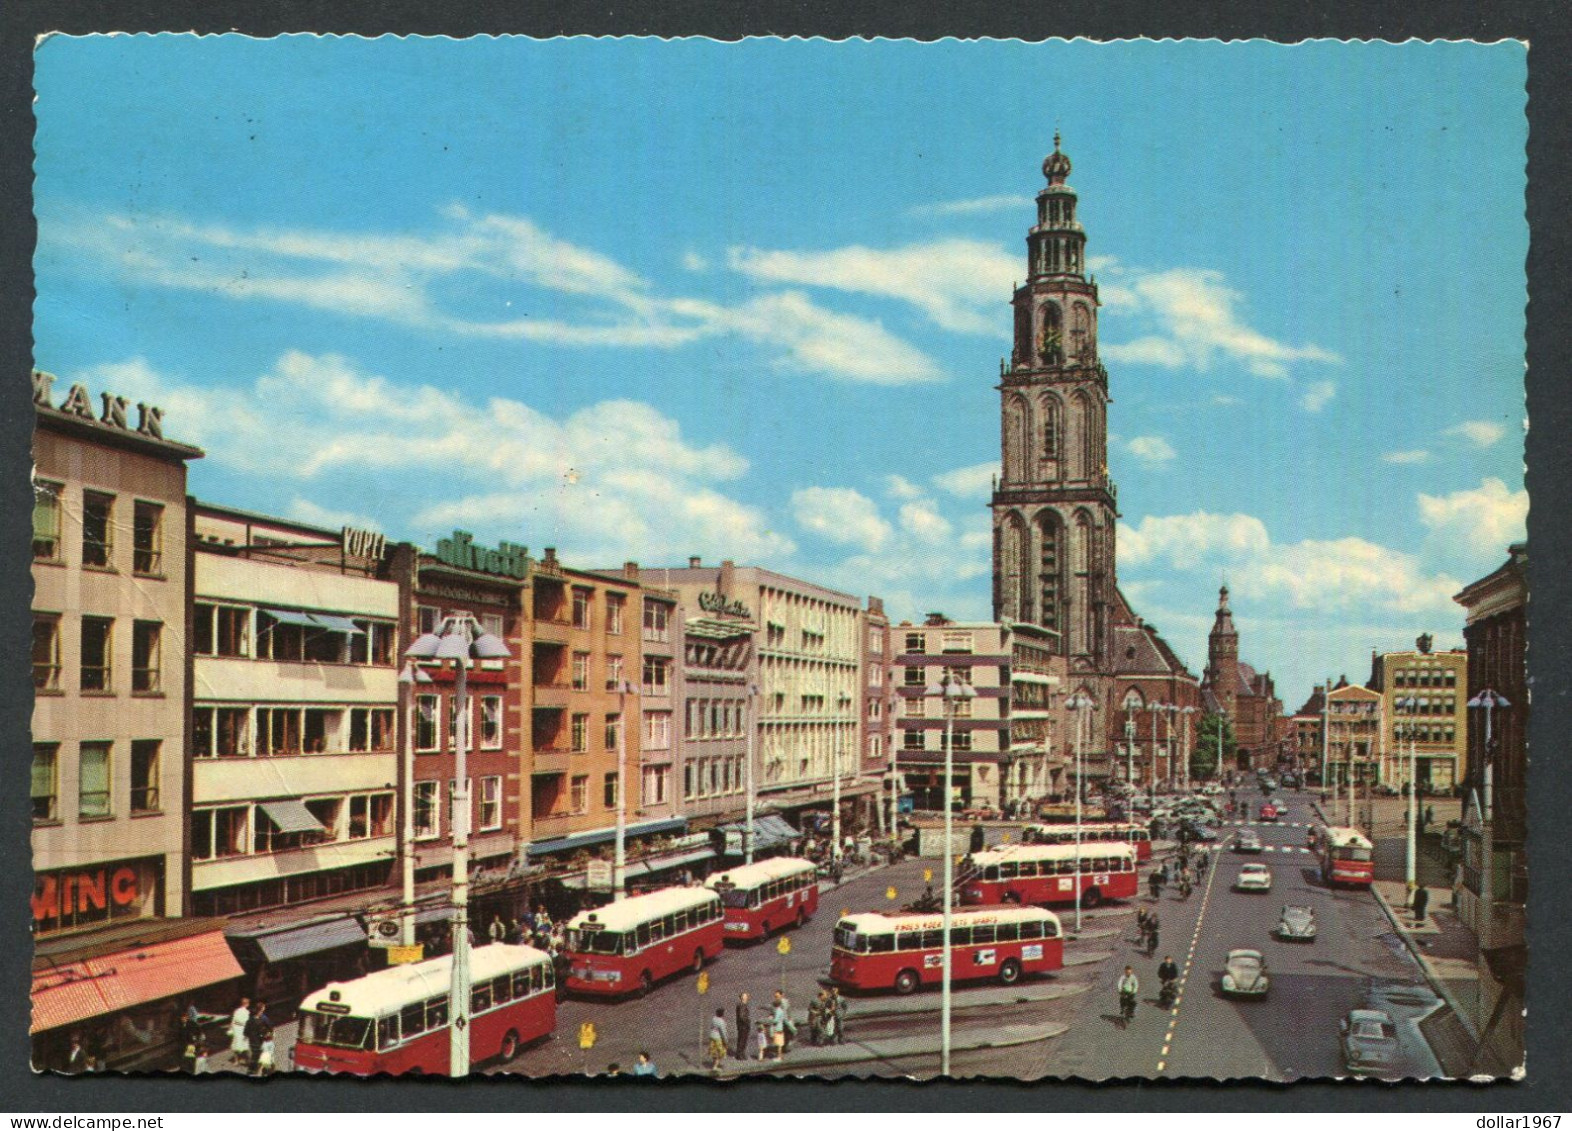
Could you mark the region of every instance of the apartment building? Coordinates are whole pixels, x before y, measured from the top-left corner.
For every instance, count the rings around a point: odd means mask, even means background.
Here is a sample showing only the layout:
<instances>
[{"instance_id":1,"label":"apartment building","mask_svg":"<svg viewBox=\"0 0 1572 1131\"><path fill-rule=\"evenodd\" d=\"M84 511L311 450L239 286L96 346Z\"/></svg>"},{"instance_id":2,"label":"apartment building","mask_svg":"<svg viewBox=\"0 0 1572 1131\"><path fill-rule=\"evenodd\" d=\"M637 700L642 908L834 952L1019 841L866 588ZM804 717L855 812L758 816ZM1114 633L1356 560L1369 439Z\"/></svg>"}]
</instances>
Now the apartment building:
<instances>
[{"instance_id":1,"label":"apartment building","mask_svg":"<svg viewBox=\"0 0 1572 1131\"><path fill-rule=\"evenodd\" d=\"M1436 653L1430 650L1428 637L1420 637L1421 649L1372 654L1372 672L1368 686L1382 695L1383 729L1380 756L1380 780L1393 785L1407 785L1413 760L1417 780L1423 790L1449 794L1465 780L1467 769L1467 653L1459 650Z\"/></svg>"},{"instance_id":2,"label":"apartment building","mask_svg":"<svg viewBox=\"0 0 1572 1131\"><path fill-rule=\"evenodd\" d=\"M894 693L894 655L890 623L881 598L870 596L862 618L863 658L862 679L864 739L862 777L880 783L880 795L870 799L871 814L879 828L887 831L895 815L893 808L900 788L895 761L895 723L897 698Z\"/></svg>"},{"instance_id":3,"label":"apartment building","mask_svg":"<svg viewBox=\"0 0 1572 1131\"><path fill-rule=\"evenodd\" d=\"M943 810L947 735L953 734L952 801L964 808L988 807L1007 812L1027 807L1065 786L1066 762L1052 750L1050 722L1062 708L1053 633L1038 626L1020 623L957 623L932 613L922 625L901 624L892 630L900 640L894 663L899 674L897 727L902 738L897 765L917 809ZM945 675L971 687L976 696L947 701L938 691Z\"/></svg>"},{"instance_id":4,"label":"apartment building","mask_svg":"<svg viewBox=\"0 0 1572 1131\"><path fill-rule=\"evenodd\" d=\"M1326 738L1327 782L1344 785L1353 782L1373 783L1379 780L1382 737L1385 731L1382 695L1365 687L1349 684L1344 679L1329 692L1326 722Z\"/></svg>"},{"instance_id":5,"label":"apartment building","mask_svg":"<svg viewBox=\"0 0 1572 1131\"><path fill-rule=\"evenodd\" d=\"M192 775L190 830L192 905L197 914L224 915L292 904L386 884L397 850L397 792L400 771L397 741L400 585L386 574L384 539L368 532L335 530L198 502L194 507L193 615L190 639L195 689L191 717Z\"/></svg>"}]
</instances>

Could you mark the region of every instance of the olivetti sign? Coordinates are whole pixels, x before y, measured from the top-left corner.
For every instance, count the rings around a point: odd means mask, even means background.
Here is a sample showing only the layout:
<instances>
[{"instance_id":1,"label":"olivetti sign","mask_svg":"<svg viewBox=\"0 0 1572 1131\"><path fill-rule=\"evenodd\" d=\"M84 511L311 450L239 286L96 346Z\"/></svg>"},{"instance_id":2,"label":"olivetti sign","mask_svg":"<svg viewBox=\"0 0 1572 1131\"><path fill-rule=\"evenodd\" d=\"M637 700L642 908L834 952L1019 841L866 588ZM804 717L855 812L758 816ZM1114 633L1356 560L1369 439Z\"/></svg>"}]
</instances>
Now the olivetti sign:
<instances>
[{"instance_id":1,"label":"olivetti sign","mask_svg":"<svg viewBox=\"0 0 1572 1131\"><path fill-rule=\"evenodd\" d=\"M530 565L527 547L504 541L494 550L475 545L471 533L455 529L452 538L438 540L435 557L451 566L525 580L528 576Z\"/></svg>"}]
</instances>

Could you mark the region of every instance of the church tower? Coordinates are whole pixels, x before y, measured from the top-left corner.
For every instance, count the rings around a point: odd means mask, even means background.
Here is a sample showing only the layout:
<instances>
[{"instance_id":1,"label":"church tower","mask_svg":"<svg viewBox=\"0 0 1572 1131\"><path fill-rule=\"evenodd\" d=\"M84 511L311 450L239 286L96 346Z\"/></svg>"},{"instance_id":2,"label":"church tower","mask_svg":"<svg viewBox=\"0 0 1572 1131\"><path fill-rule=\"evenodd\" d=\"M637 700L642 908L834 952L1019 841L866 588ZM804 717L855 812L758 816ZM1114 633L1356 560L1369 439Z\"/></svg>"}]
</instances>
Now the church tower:
<instances>
[{"instance_id":1,"label":"church tower","mask_svg":"<svg viewBox=\"0 0 1572 1131\"><path fill-rule=\"evenodd\" d=\"M1085 234L1076 216L1077 194L1065 183L1072 167L1055 134L1053 153L1042 163L1047 185L1036 195L1037 221L1027 234L1027 279L1014 292L1014 344L1008 367L1001 362L1002 475L992 495L994 617L1037 624L1057 632L1060 650L1078 672L1109 670L1112 614L1116 603L1115 546L1116 492L1107 470L1107 376L1097 353L1098 286L1085 272Z\"/></svg>"},{"instance_id":2,"label":"church tower","mask_svg":"<svg viewBox=\"0 0 1572 1131\"><path fill-rule=\"evenodd\" d=\"M1233 623L1228 601L1229 591L1225 584L1220 590L1220 601L1209 637L1208 664L1205 681L1217 701L1222 712L1237 724L1238 717L1236 712L1239 682L1238 635Z\"/></svg>"}]
</instances>

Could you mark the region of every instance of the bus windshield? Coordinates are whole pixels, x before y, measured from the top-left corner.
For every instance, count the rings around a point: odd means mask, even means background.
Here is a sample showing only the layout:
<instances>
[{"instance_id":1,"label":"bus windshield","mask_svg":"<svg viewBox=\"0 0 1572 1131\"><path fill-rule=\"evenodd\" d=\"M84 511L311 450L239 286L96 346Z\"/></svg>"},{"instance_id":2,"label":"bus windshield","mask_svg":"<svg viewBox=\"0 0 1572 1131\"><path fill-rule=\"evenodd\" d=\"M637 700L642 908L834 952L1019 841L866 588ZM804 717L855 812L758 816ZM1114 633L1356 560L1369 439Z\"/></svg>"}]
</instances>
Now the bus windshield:
<instances>
[{"instance_id":1,"label":"bus windshield","mask_svg":"<svg viewBox=\"0 0 1572 1131\"><path fill-rule=\"evenodd\" d=\"M354 1049L367 1048L371 1029L370 1019L346 1016L334 1016L318 1013L306 1013L305 1042L309 1044Z\"/></svg>"},{"instance_id":2,"label":"bus windshield","mask_svg":"<svg viewBox=\"0 0 1572 1131\"><path fill-rule=\"evenodd\" d=\"M1371 849L1360 847L1346 847L1335 849L1333 855L1335 859L1357 862L1370 862L1373 858Z\"/></svg>"},{"instance_id":3,"label":"bus windshield","mask_svg":"<svg viewBox=\"0 0 1572 1131\"><path fill-rule=\"evenodd\" d=\"M608 931L575 930L569 931L566 943L568 949L582 953L591 953L607 955L619 955L623 953L623 933Z\"/></svg>"},{"instance_id":4,"label":"bus windshield","mask_svg":"<svg viewBox=\"0 0 1572 1131\"><path fill-rule=\"evenodd\" d=\"M855 930L845 927L836 927L834 934L834 946L849 952L856 952L864 947L863 940Z\"/></svg>"},{"instance_id":5,"label":"bus windshield","mask_svg":"<svg viewBox=\"0 0 1572 1131\"><path fill-rule=\"evenodd\" d=\"M734 885L722 883L716 885L715 889L719 895L724 906L728 908L743 909L749 907L749 891L738 888Z\"/></svg>"}]
</instances>

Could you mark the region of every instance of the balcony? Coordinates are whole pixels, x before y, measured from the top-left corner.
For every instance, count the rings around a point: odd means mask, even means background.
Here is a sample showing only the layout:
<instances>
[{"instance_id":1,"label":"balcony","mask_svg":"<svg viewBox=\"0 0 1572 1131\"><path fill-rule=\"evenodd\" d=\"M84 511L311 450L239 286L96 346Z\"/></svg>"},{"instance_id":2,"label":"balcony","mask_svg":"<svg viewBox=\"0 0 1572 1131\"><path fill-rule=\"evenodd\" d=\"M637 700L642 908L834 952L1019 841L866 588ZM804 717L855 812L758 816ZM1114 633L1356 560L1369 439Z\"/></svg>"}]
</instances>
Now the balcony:
<instances>
[{"instance_id":1,"label":"balcony","mask_svg":"<svg viewBox=\"0 0 1572 1131\"><path fill-rule=\"evenodd\" d=\"M565 680L555 682L538 682L533 685L533 709L538 710L562 710L567 708L574 692L572 685Z\"/></svg>"},{"instance_id":2,"label":"balcony","mask_svg":"<svg viewBox=\"0 0 1572 1131\"><path fill-rule=\"evenodd\" d=\"M572 832L573 815L565 812L537 816L532 814L531 823L531 840L538 841L553 839L567 835Z\"/></svg>"},{"instance_id":3,"label":"balcony","mask_svg":"<svg viewBox=\"0 0 1572 1131\"><path fill-rule=\"evenodd\" d=\"M565 746L557 745L536 745L532 752L531 773L536 774L565 774L568 770L572 752Z\"/></svg>"}]
</instances>

